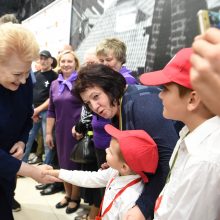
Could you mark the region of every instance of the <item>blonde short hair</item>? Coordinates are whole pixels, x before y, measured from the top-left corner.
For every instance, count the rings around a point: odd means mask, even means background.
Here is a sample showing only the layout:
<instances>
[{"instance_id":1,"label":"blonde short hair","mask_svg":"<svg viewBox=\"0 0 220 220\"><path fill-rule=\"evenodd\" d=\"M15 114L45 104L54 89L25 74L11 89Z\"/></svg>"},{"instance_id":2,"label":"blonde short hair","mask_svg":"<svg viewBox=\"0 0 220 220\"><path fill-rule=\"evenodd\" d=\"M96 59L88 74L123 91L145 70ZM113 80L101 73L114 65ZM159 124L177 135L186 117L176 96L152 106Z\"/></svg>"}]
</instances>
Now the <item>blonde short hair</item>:
<instances>
[{"instance_id":1,"label":"blonde short hair","mask_svg":"<svg viewBox=\"0 0 220 220\"><path fill-rule=\"evenodd\" d=\"M96 55L98 56L102 55L107 56L110 50L112 50L115 57L115 58L123 64L126 63L126 51L127 49L125 43L120 40L116 38L107 38L99 43L96 48Z\"/></svg>"},{"instance_id":2,"label":"blonde short hair","mask_svg":"<svg viewBox=\"0 0 220 220\"><path fill-rule=\"evenodd\" d=\"M65 50L61 52L58 57L58 64L60 67L60 61L63 55L68 54L72 54L74 58L76 65L75 69L76 67L76 72L79 68L80 64L79 60L74 51L70 50Z\"/></svg>"},{"instance_id":3,"label":"blonde short hair","mask_svg":"<svg viewBox=\"0 0 220 220\"><path fill-rule=\"evenodd\" d=\"M1 25L0 26L0 64L5 64L11 56L16 55L19 59L25 63L29 64L30 63L36 59L39 58L39 46L32 32L22 26L21 24L6 23Z\"/></svg>"}]
</instances>

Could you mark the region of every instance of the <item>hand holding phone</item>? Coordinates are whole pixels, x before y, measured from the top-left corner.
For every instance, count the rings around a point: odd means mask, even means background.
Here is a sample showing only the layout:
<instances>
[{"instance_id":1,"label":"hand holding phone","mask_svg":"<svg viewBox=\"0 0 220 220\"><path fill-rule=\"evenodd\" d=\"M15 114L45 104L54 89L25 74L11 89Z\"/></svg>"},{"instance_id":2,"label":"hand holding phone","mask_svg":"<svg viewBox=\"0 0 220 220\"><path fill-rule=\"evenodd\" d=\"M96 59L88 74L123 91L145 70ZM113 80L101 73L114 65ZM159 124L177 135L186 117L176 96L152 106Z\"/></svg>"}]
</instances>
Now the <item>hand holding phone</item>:
<instances>
[{"instance_id":1,"label":"hand holding phone","mask_svg":"<svg viewBox=\"0 0 220 220\"><path fill-rule=\"evenodd\" d=\"M220 12L205 10L199 10L197 14L198 18L199 29L201 34L202 34L210 27L215 27L219 29L220 29Z\"/></svg>"}]
</instances>

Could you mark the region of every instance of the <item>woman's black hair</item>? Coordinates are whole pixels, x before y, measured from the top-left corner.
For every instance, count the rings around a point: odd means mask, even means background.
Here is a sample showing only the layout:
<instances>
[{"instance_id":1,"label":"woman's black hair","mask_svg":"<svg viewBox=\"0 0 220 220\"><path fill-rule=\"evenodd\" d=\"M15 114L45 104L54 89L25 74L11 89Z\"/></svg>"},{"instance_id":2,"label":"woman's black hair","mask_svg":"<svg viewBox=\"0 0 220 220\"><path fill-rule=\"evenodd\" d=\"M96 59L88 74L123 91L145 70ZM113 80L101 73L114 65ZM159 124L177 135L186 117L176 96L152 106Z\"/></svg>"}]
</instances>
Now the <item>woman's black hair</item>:
<instances>
[{"instance_id":1,"label":"woman's black hair","mask_svg":"<svg viewBox=\"0 0 220 220\"><path fill-rule=\"evenodd\" d=\"M107 66L102 64L92 64L81 68L78 73L78 76L75 82L74 88L73 88L72 92L82 100L80 94L86 91L87 89L95 87L99 87L100 88L106 93L110 100L110 104L114 106L116 102L119 105L119 101L122 96L123 96L126 86L126 81L124 77L121 74Z\"/></svg>"}]
</instances>

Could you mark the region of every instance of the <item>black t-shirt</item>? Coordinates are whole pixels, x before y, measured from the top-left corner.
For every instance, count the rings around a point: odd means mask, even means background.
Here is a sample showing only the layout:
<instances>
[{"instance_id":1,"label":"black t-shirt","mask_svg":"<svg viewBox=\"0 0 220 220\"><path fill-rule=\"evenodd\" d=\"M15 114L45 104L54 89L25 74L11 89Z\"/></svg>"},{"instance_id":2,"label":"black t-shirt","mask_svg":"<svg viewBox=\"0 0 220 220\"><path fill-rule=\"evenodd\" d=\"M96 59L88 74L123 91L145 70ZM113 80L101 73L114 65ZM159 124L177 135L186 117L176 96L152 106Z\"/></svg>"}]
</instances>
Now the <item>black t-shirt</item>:
<instances>
[{"instance_id":1,"label":"black t-shirt","mask_svg":"<svg viewBox=\"0 0 220 220\"><path fill-rule=\"evenodd\" d=\"M33 101L34 107L37 107L47 100L49 97L49 93L52 80L53 82L56 78L57 80L57 73L52 70L48 70L50 71L43 72L37 71L39 72L35 72L36 82L34 85L33 92Z\"/></svg>"}]
</instances>

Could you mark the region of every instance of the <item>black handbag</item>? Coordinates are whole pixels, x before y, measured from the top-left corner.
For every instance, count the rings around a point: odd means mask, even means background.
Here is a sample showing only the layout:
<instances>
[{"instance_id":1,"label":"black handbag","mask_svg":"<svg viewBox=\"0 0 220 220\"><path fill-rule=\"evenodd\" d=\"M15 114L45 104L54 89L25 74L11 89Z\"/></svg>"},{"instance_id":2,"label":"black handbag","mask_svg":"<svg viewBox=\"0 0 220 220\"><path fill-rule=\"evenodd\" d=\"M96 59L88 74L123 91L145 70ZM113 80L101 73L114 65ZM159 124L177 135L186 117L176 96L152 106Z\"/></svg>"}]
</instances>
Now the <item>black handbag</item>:
<instances>
[{"instance_id":1,"label":"black handbag","mask_svg":"<svg viewBox=\"0 0 220 220\"><path fill-rule=\"evenodd\" d=\"M71 153L70 158L73 162L85 164L95 162L96 160L96 158L94 146L93 142L92 137L91 135L86 134L83 138L76 143Z\"/></svg>"}]
</instances>

